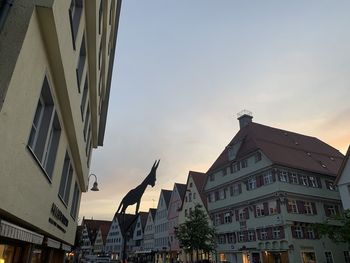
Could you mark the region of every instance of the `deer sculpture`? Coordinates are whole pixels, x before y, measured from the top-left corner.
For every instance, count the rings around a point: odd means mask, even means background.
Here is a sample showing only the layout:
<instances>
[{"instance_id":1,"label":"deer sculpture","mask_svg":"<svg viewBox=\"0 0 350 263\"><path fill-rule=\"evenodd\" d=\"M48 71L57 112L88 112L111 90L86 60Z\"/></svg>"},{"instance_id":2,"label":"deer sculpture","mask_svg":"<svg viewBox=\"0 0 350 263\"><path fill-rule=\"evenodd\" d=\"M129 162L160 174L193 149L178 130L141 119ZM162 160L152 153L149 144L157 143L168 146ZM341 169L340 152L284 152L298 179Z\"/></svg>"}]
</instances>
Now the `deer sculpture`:
<instances>
[{"instance_id":1,"label":"deer sculpture","mask_svg":"<svg viewBox=\"0 0 350 263\"><path fill-rule=\"evenodd\" d=\"M153 187L154 187L156 180L156 171L158 167L160 160L156 160L152 167L150 172L140 185L139 185L135 188L131 190L125 195L120 204L118 208L117 213L118 214L120 209L121 209L120 213L124 215L127 208L127 207L136 203L137 203L136 208L136 215L138 212L142 196L148 184L149 185Z\"/></svg>"}]
</instances>

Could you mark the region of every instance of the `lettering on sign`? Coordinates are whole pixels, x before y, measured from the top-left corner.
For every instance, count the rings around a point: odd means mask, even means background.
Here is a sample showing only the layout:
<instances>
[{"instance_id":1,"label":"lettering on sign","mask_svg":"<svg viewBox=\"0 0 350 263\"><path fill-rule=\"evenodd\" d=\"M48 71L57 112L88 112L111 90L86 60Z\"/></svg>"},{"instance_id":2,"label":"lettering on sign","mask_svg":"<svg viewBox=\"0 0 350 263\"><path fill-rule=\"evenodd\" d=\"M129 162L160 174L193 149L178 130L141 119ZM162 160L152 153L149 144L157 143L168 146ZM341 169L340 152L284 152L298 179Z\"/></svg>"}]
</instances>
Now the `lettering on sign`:
<instances>
[{"instance_id":1,"label":"lettering on sign","mask_svg":"<svg viewBox=\"0 0 350 263\"><path fill-rule=\"evenodd\" d=\"M68 220L57 206L57 205L53 203L51 209L51 214L65 226L67 227L68 225L69 220L68 222Z\"/></svg>"}]
</instances>

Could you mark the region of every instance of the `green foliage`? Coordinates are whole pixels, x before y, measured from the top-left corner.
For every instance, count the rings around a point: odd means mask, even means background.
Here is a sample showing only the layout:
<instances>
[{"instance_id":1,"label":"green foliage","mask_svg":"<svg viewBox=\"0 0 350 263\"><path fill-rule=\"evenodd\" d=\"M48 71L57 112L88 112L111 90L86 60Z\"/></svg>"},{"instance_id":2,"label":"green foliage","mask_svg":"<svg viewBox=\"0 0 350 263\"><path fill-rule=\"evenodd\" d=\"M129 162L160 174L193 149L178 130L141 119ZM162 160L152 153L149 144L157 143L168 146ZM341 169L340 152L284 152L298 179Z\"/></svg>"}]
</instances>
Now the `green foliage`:
<instances>
[{"instance_id":1,"label":"green foliage","mask_svg":"<svg viewBox=\"0 0 350 263\"><path fill-rule=\"evenodd\" d=\"M210 226L209 221L205 212L201 208L201 206L197 204L194 209L186 219L184 223L179 226L176 232L176 235L179 240L181 245L186 252L190 252L197 251L201 250L205 252L211 252L215 250L216 242L216 235L214 227Z\"/></svg>"},{"instance_id":2,"label":"green foliage","mask_svg":"<svg viewBox=\"0 0 350 263\"><path fill-rule=\"evenodd\" d=\"M344 242L350 244L350 210L348 209L349 210L345 210L343 214L333 216L329 219L328 219L323 223L317 223L313 224L313 228L322 236L326 236L336 243L339 243Z\"/></svg>"}]
</instances>

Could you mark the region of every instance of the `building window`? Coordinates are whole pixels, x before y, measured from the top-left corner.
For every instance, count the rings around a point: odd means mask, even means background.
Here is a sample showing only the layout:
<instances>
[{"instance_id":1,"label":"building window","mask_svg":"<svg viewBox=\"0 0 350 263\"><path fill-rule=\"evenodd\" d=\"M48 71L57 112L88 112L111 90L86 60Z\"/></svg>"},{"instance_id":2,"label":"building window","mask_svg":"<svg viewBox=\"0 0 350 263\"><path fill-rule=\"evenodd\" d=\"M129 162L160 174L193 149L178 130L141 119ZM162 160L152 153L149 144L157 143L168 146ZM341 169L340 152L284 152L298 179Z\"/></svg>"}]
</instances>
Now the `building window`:
<instances>
[{"instance_id":1,"label":"building window","mask_svg":"<svg viewBox=\"0 0 350 263\"><path fill-rule=\"evenodd\" d=\"M70 191L72 178L73 173L73 169L69 156L68 152L66 152L62 173L60 185L59 190L59 195L61 199L62 199L66 206L68 205Z\"/></svg>"},{"instance_id":2,"label":"building window","mask_svg":"<svg viewBox=\"0 0 350 263\"><path fill-rule=\"evenodd\" d=\"M269 213L270 215L277 214L277 201L275 200L271 201L268 202Z\"/></svg>"},{"instance_id":3,"label":"building window","mask_svg":"<svg viewBox=\"0 0 350 263\"><path fill-rule=\"evenodd\" d=\"M330 251L326 251L325 253L326 263L334 263L332 253Z\"/></svg>"},{"instance_id":4,"label":"building window","mask_svg":"<svg viewBox=\"0 0 350 263\"><path fill-rule=\"evenodd\" d=\"M99 13L99 34L101 34L102 30L102 26L103 10L103 6L102 4L103 0L100 0Z\"/></svg>"},{"instance_id":5,"label":"building window","mask_svg":"<svg viewBox=\"0 0 350 263\"><path fill-rule=\"evenodd\" d=\"M196 197L196 193L193 193L193 198L195 201Z\"/></svg>"},{"instance_id":6,"label":"building window","mask_svg":"<svg viewBox=\"0 0 350 263\"><path fill-rule=\"evenodd\" d=\"M188 201L191 202L192 200L192 193L189 193L188 196Z\"/></svg>"},{"instance_id":7,"label":"building window","mask_svg":"<svg viewBox=\"0 0 350 263\"><path fill-rule=\"evenodd\" d=\"M274 227L273 230L273 238L276 239L280 239L281 235L281 232L280 227Z\"/></svg>"},{"instance_id":8,"label":"building window","mask_svg":"<svg viewBox=\"0 0 350 263\"><path fill-rule=\"evenodd\" d=\"M248 190L251 190L256 188L256 178L255 177L253 178L248 179Z\"/></svg>"},{"instance_id":9,"label":"building window","mask_svg":"<svg viewBox=\"0 0 350 263\"><path fill-rule=\"evenodd\" d=\"M333 216L337 214L337 210L335 205L325 205L325 210L327 211L325 211L327 216Z\"/></svg>"},{"instance_id":10,"label":"building window","mask_svg":"<svg viewBox=\"0 0 350 263\"><path fill-rule=\"evenodd\" d=\"M231 213L230 212L226 212L224 215L224 221L227 225L227 223L231 223L232 221Z\"/></svg>"},{"instance_id":11,"label":"building window","mask_svg":"<svg viewBox=\"0 0 350 263\"><path fill-rule=\"evenodd\" d=\"M268 234L266 229L261 229L260 235L262 241L263 240L264 240L268 239Z\"/></svg>"},{"instance_id":12,"label":"building window","mask_svg":"<svg viewBox=\"0 0 350 263\"><path fill-rule=\"evenodd\" d=\"M73 47L75 50L75 44L76 38L78 31L80 22L80 18L82 13L83 1L81 0L72 0L71 3L69 10L69 14L71 29L73 43Z\"/></svg>"},{"instance_id":13,"label":"building window","mask_svg":"<svg viewBox=\"0 0 350 263\"><path fill-rule=\"evenodd\" d=\"M232 165L233 169L233 172L236 172L240 170L240 164L241 163L237 162Z\"/></svg>"},{"instance_id":14,"label":"building window","mask_svg":"<svg viewBox=\"0 0 350 263\"><path fill-rule=\"evenodd\" d=\"M297 173L293 172L291 174L291 183L295 184L299 184L298 175Z\"/></svg>"},{"instance_id":15,"label":"building window","mask_svg":"<svg viewBox=\"0 0 350 263\"><path fill-rule=\"evenodd\" d=\"M248 234L248 241L254 241L255 239L255 232L253 231L249 231Z\"/></svg>"},{"instance_id":16,"label":"building window","mask_svg":"<svg viewBox=\"0 0 350 263\"><path fill-rule=\"evenodd\" d=\"M259 152L257 152L254 157L255 157L255 163L257 163L257 162L261 161L262 157L261 153Z\"/></svg>"},{"instance_id":17,"label":"building window","mask_svg":"<svg viewBox=\"0 0 350 263\"><path fill-rule=\"evenodd\" d=\"M301 176L300 179L300 183L305 186L308 186L309 185L308 178L307 176Z\"/></svg>"},{"instance_id":18,"label":"building window","mask_svg":"<svg viewBox=\"0 0 350 263\"><path fill-rule=\"evenodd\" d=\"M261 204L257 204L256 207L256 216L258 217L265 216L264 206L262 202Z\"/></svg>"},{"instance_id":19,"label":"building window","mask_svg":"<svg viewBox=\"0 0 350 263\"><path fill-rule=\"evenodd\" d=\"M241 166L242 168L246 168L248 165L248 161L249 160L245 159L241 161Z\"/></svg>"},{"instance_id":20,"label":"building window","mask_svg":"<svg viewBox=\"0 0 350 263\"><path fill-rule=\"evenodd\" d=\"M51 94L47 78L45 77L40 97L38 102L29 137L28 146L30 150L36 158L35 159L39 162L49 179L51 181L54 166L60 137L61 129L57 114L54 108L53 100Z\"/></svg>"},{"instance_id":21,"label":"building window","mask_svg":"<svg viewBox=\"0 0 350 263\"><path fill-rule=\"evenodd\" d=\"M86 112L85 116L84 125L83 133L85 141L88 143L87 138L87 132L90 125L90 108L88 103Z\"/></svg>"},{"instance_id":22,"label":"building window","mask_svg":"<svg viewBox=\"0 0 350 263\"><path fill-rule=\"evenodd\" d=\"M243 232L238 232L238 242L244 242L244 236Z\"/></svg>"},{"instance_id":23,"label":"building window","mask_svg":"<svg viewBox=\"0 0 350 263\"><path fill-rule=\"evenodd\" d=\"M294 213L298 213L298 211L297 204L295 200L289 200L288 203L289 212Z\"/></svg>"},{"instance_id":24,"label":"building window","mask_svg":"<svg viewBox=\"0 0 350 263\"><path fill-rule=\"evenodd\" d=\"M87 76L89 75L86 75L86 76L83 92L80 108L81 110L81 115L83 121L84 119L84 114L86 106L86 102L88 97L88 78Z\"/></svg>"},{"instance_id":25,"label":"building window","mask_svg":"<svg viewBox=\"0 0 350 263\"><path fill-rule=\"evenodd\" d=\"M280 173L280 174L279 178L281 182L288 182L288 172L286 170L282 170Z\"/></svg>"},{"instance_id":26,"label":"building window","mask_svg":"<svg viewBox=\"0 0 350 263\"><path fill-rule=\"evenodd\" d=\"M315 239L315 233L313 229L309 227L308 229L307 227L306 234L308 239Z\"/></svg>"},{"instance_id":27,"label":"building window","mask_svg":"<svg viewBox=\"0 0 350 263\"><path fill-rule=\"evenodd\" d=\"M264 185L270 184L273 183L273 180L271 171L268 171L267 173L263 175Z\"/></svg>"},{"instance_id":28,"label":"building window","mask_svg":"<svg viewBox=\"0 0 350 263\"><path fill-rule=\"evenodd\" d=\"M78 88L79 94L80 92L80 87L82 79L82 77L84 69L86 58L85 38L85 36L83 36L81 45L79 55L78 63L76 69L76 75Z\"/></svg>"},{"instance_id":29,"label":"building window","mask_svg":"<svg viewBox=\"0 0 350 263\"><path fill-rule=\"evenodd\" d=\"M303 237L303 230L301 226L296 226L295 228L295 232L296 238L302 239Z\"/></svg>"},{"instance_id":30,"label":"building window","mask_svg":"<svg viewBox=\"0 0 350 263\"><path fill-rule=\"evenodd\" d=\"M230 187L230 195L233 196L240 194L241 190L240 189L240 184L235 184L231 186Z\"/></svg>"},{"instance_id":31,"label":"building window","mask_svg":"<svg viewBox=\"0 0 350 263\"><path fill-rule=\"evenodd\" d=\"M232 243L230 244L234 243L234 233L230 233L227 235L228 243Z\"/></svg>"},{"instance_id":32,"label":"building window","mask_svg":"<svg viewBox=\"0 0 350 263\"><path fill-rule=\"evenodd\" d=\"M305 202L304 205L304 210L306 214L313 214L313 212L312 203L310 202Z\"/></svg>"},{"instance_id":33,"label":"building window","mask_svg":"<svg viewBox=\"0 0 350 263\"><path fill-rule=\"evenodd\" d=\"M102 54L103 56L102 51L102 42L100 43L99 54L99 58L98 65L99 69L101 69L102 63Z\"/></svg>"},{"instance_id":34,"label":"building window","mask_svg":"<svg viewBox=\"0 0 350 263\"><path fill-rule=\"evenodd\" d=\"M221 214L215 214L215 225L220 225L221 224L220 215Z\"/></svg>"},{"instance_id":35,"label":"building window","mask_svg":"<svg viewBox=\"0 0 350 263\"><path fill-rule=\"evenodd\" d=\"M337 191L337 187L333 184L335 183L331 181L325 181L326 185L326 188L329 190L333 191Z\"/></svg>"},{"instance_id":36,"label":"building window","mask_svg":"<svg viewBox=\"0 0 350 263\"><path fill-rule=\"evenodd\" d=\"M73 197L72 205L71 210L71 217L72 215L73 219L76 219L78 210L79 205L78 207L78 205L80 197L80 191L77 183L75 183Z\"/></svg>"},{"instance_id":37,"label":"building window","mask_svg":"<svg viewBox=\"0 0 350 263\"><path fill-rule=\"evenodd\" d=\"M246 209L239 209L239 214L238 212L239 218L240 222L241 221L246 219L245 210Z\"/></svg>"},{"instance_id":38,"label":"building window","mask_svg":"<svg viewBox=\"0 0 350 263\"><path fill-rule=\"evenodd\" d=\"M310 176L309 178L310 186L316 188L318 187L318 183L315 177L314 176Z\"/></svg>"},{"instance_id":39,"label":"building window","mask_svg":"<svg viewBox=\"0 0 350 263\"><path fill-rule=\"evenodd\" d=\"M344 254L345 263L350 263L350 255L349 251L345 251L343 252Z\"/></svg>"}]
</instances>

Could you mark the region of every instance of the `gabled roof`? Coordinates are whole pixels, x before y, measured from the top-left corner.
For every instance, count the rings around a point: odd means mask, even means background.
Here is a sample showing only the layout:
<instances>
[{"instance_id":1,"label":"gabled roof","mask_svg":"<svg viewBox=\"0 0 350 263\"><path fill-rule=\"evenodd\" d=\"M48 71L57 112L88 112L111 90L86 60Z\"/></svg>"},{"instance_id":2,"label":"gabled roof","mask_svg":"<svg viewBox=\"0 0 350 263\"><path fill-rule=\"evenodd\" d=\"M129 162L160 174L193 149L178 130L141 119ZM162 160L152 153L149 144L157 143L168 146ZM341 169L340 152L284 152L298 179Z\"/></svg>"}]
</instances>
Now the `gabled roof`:
<instances>
[{"instance_id":1,"label":"gabled roof","mask_svg":"<svg viewBox=\"0 0 350 263\"><path fill-rule=\"evenodd\" d=\"M152 220L154 221L157 209L153 208L150 208L149 211L150 214L151 212Z\"/></svg>"},{"instance_id":2,"label":"gabled roof","mask_svg":"<svg viewBox=\"0 0 350 263\"><path fill-rule=\"evenodd\" d=\"M141 221L142 230L144 230L144 229L146 225L148 216L148 212L139 212L140 221Z\"/></svg>"},{"instance_id":3,"label":"gabled roof","mask_svg":"<svg viewBox=\"0 0 350 263\"><path fill-rule=\"evenodd\" d=\"M161 192L163 195L165 202L167 208L168 208L172 192L172 190L168 190L162 189Z\"/></svg>"},{"instance_id":4,"label":"gabled roof","mask_svg":"<svg viewBox=\"0 0 350 263\"><path fill-rule=\"evenodd\" d=\"M104 244L106 244L106 241L110 227L112 223L113 222L109 221L104 224L100 225L100 229L102 237L103 243Z\"/></svg>"},{"instance_id":5,"label":"gabled roof","mask_svg":"<svg viewBox=\"0 0 350 263\"><path fill-rule=\"evenodd\" d=\"M260 150L275 164L281 165L302 170L324 174L336 176L344 156L336 149L316 138L296 133L275 128L252 122L239 130L232 140L209 169L206 173L210 173L229 165L233 162L244 158L249 154L255 151ZM229 149L239 142L242 142L234 160L230 161L228 158Z\"/></svg>"},{"instance_id":6,"label":"gabled roof","mask_svg":"<svg viewBox=\"0 0 350 263\"><path fill-rule=\"evenodd\" d=\"M82 222L82 225L85 225L87 229L89 238L91 243L93 244L95 241L98 231L99 230L102 225L104 229L106 227L108 227L107 234L111 223L111 221L103 220L86 219L84 218Z\"/></svg>"},{"instance_id":7,"label":"gabled roof","mask_svg":"<svg viewBox=\"0 0 350 263\"><path fill-rule=\"evenodd\" d=\"M183 202L184 197L186 192L186 184L175 183L175 187L176 187L182 202Z\"/></svg>"},{"instance_id":8,"label":"gabled roof","mask_svg":"<svg viewBox=\"0 0 350 263\"><path fill-rule=\"evenodd\" d=\"M189 176L191 176L197 189L199 193L203 203L205 207L206 209L207 207L207 201L206 197L204 193L204 185L206 181L207 175L204 173L192 171L189 171Z\"/></svg>"},{"instance_id":9,"label":"gabled roof","mask_svg":"<svg viewBox=\"0 0 350 263\"><path fill-rule=\"evenodd\" d=\"M206 179L207 175L204 173L192 171L189 171L187 178L186 185L186 190L187 188L189 179L191 176L193 180L196 188L205 207L205 209L207 209L207 205L206 198L204 194L204 186ZM182 209L184 203L183 201L180 208Z\"/></svg>"},{"instance_id":10,"label":"gabled roof","mask_svg":"<svg viewBox=\"0 0 350 263\"><path fill-rule=\"evenodd\" d=\"M347 163L348 163L350 154L350 145L349 145L346 155L342 163L338 173L337 177L335 181L335 184L338 184L339 181L341 176L342 176L344 170Z\"/></svg>"},{"instance_id":11,"label":"gabled roof","mask_svg":"<svg viewBox=\"0 0 350 263\"><path fill-rule=\"evenodd\" d=\"M117 216L118 223L121 230L122 237L123 235L124 237L125 230L129 228L127 227L130 227L129 230L131 234L134 230L135 223L137 218L136 215L132 214L122 214L118 213L120 214L115 214L115 216ZM125 224L124 222L125 219Z\"/></svg>"}]
</instances>

